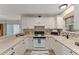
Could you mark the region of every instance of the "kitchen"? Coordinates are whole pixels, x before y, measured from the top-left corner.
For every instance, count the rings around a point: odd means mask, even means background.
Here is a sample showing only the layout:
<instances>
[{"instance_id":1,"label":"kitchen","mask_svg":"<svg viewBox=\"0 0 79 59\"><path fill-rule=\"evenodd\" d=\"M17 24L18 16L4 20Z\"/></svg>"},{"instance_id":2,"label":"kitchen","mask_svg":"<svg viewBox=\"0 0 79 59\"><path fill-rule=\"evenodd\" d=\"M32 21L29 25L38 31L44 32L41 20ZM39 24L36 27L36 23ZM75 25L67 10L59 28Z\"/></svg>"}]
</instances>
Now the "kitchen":
<instances>
[{"instance_id":1,"label":"kitchen","mask_svg":"<svg viewBox=\"0 0 79 59\"><path fill-rule=\"evenodd\" d=\"M79 34L78 30L79 31L78 21L79 9L78 11L79 5L77 4L25 4L23 5L19 4L15 5L17 4L13 4L7 5L9 4L2 4L4 5L0 5L1 16L2 16L0 21L0 55L79 55ZM4 25L1 25L2 24Z\"/></svg>"}]
</instances>

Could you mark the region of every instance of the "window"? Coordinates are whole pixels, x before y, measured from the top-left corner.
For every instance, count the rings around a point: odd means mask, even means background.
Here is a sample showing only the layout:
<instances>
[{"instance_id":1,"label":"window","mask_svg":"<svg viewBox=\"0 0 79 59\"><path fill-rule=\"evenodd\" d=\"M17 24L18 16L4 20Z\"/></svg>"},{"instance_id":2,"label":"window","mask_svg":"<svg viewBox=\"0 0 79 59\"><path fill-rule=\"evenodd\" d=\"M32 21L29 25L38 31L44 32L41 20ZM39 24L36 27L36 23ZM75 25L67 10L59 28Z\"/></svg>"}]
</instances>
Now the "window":
<instances>
[{"instance_id":1,"label":"window","mask_svg":"<svg viewBox=\"0 0 79 59\"><path fill-rule=\"evenodd\" d=\"M14 24L13 27L13 34L16 34L20 32L20 28L19 24Z\"/></svg>"},{"instance_id":2,"label":"window","mask_svg":"<svg viewBox=\"0 0 79 59\"><path fill-rule=\"evenodd\" d=\"M18 24L7 24L7 35L11 35L19 33L21 29L20 30L20 25Z\"/></svg>"},{"instance_id":3,"label":"window","mask_svg":"<svg viewBox=\"0 0 79 59\"><path fill-rule=\"evenodd\" d=\"M74 22L74 17L71 17L65 20L65 26L67 31L73 31L74 29L73 30Z\"/></svg>"}]
</instances>

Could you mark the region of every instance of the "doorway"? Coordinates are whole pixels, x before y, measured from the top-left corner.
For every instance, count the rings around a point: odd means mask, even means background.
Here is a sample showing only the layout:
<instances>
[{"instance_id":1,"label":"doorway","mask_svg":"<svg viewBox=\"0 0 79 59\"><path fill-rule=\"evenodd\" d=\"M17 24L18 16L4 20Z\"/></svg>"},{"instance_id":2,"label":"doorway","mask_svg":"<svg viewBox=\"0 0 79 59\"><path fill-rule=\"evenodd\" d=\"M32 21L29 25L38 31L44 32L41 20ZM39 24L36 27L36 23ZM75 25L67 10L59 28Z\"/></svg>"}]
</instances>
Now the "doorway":
<instances>
[{"instance_id":1,"label":"doorway","mask_svg":"<svg viewBox=\"0 0 79 59\"><path fill-rule=\"evenodd\" d=\"M3 24L0 24L0 36L3 36Z\"/></svg>"}]
</instances>

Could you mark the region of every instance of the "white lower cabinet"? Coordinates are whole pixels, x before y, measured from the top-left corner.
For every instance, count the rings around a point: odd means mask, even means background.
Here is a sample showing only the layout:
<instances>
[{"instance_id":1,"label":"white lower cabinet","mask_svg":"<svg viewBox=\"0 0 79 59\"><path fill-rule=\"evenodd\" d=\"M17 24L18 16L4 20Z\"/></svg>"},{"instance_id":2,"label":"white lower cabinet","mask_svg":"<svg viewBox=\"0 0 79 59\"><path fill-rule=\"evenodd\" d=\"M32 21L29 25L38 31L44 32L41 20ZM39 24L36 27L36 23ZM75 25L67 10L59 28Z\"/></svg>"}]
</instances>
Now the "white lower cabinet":
<instances>
[{"instance_id":1,"label":"white lower cabinet","mask_svg":"<svg viewBox=\"0 0 79 59\"><path fill-rule=\"evenodd\" d=\"M24 42L25 41L21 41L21 42L17 44L17 45L13 47L14 51L14 55L23 55L25 51Z\"/></svg>"},{"instance_id":2,"label":"white lower cabinet","mask_svg":"<svg viewBox=\"0 0 79 59\"><path fill-rule=\"evenodd\" d=\"M46 49L47 49L51 48L49 47L50 45L49 44L49 40L48 39L50 38L46 38Z\"/></svg>"},{"instance_id":3,"label":"white lower cabinet","mask_svg":"<svg viewBox=\"0 0 79 59\"><path fill-rule=\"evenodd\" d=\"M63 45L62 46L63 50L62 48L63 52L62 54L65 55L78 55L70 49L66 47Z\"/></svg>"},{"instance_id":4,"label":"white lower cabinet","mask_svg":"<svg viewBox=\"0 0 79 59\"><path fill-rule=\"evenodd\" d=\"M54 50L55 54L60 55L62 54L62 46L58 41L54 40L55 44L53 45L55 45Z\"/></svg>"},{"instance_id":5,"label":"white lower cabinet","mask_svg":"<svg viewBox=\"0 0 79 59\"><path fill-rule=\"evenodd\" d=\"M25 49L32 49L33 46L32 45L33 41L32 43L33 38L27 38L24 40L25 44Z\"/></svg>"},{"instance_id":6,"label":"white lower cabinet","mask_svg":"<svg viewBox=\"0 0 79 59\"><path fill-rule=\"evenodd\" d=\"M20 42L13 47L8 50L1 55L23 55L25 51L25 47L24 43L25 45L24 41L24 40Z\"/></svg>"},{"instance_id":7,"label":"white lower cabinet","mask_svg":"<svg viewBox=\"0 0 79 59\"><path fill-rule=\"evenodd\" d=\"M23 55L26 49L25 50L25 46L24 39L21 43L20 52L21 55Z\"/></svg>"},{"instance_id":8,"label":"white lower cabinet","mask_svg":"<svg viewBox=\"0 0 79 59\"><path fill-rule=\"evenodd\" d=\"M62 45L62 54L65 55L73 55L71 53L72 51L68 48Z\"/></svg>"},{"instance_id":9,"label":"white lower cabinet","mask_svg":"<svg viewBox=\"0 0 79 59\"><path fill-rule=\"evenodd\" d=\"M56 55L77 55L77 54L67 47L62 44L56 40L54 38L53 42L54 40L54 45L53 49ZM53 46L53 45L52 44L52 46Z\"/></svg>"},{"instance_id":10,"label":"white lower cabinet","mask_svg":"<svg viewBox=\"0 0 79 59\"><path fill-rule=\"evenodd\" d=\"M32 49L32 38L27 38L23 40L18 43L14 46L5 52L1 54L5 55L23 55L27 48L28 49Z\"/></svg>"},{"instance_id":11,"label":"white lower cabinet","mask_svg":"<svg viewBox=\"0 0 79 59\"><path fill-rule=\"evenodd\" d=\"M51 48L54 50L56 48L55 44L55 40L56 39L52 38L51 39L52 44L51 42Z\"/></svg>"},{"instance_id":12,"label":"white lower cabinet","mask_svg":"<svg viewBox=\"0 0 79 59\"><path fill-rule=\"evenodd\" d=\"M51 49L52 47L51 48L52 43L51 38L47 37L46 40L46 49Z\"/></svg>"}]
</instances>

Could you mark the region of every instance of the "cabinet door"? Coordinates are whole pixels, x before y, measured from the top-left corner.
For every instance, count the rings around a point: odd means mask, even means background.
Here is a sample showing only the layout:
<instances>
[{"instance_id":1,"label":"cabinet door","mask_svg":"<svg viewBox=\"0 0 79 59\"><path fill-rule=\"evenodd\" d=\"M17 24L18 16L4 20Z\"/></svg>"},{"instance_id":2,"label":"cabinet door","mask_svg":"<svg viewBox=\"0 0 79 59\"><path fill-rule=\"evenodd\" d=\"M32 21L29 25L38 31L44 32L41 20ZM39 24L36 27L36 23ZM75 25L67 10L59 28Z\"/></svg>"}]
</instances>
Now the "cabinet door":
<instances>
[{"instance_id":1,"label":"cabinet door","mask_svg":"<svg viewBox=\"0 0 79 59\"><path fill-rule=\"evenodd\" d=\"M57 28L62 29L63 29L63 22L64 24L63 19L61 16L58 16L57 19L56 23L57 21Z\"/></svg>"},{"instance_id":2,"label":"cabinet door","mask_svg":"<svg viewBox=\"0 0 79 59\"><path fill-rule=\"evenodd\" d=\"M23 55L25 51L25 45L23 44L25 44L23 40L20 45L21 45L20 48L20 54Z\"/></svg>"},{"instance_id":3,"label":"cabinet door","mask_svg":"<svg viewBox=\"0 0 79 59\"><path fill-rule=\"evenodd\" d=\"M55 40L55 44L54 51L56 55L62 55L62 46L59 42Z\"/></svg>"},{"instance_id":4,"label":"cabinet door","mask_svg":"<svg viewBox=\"0 0 79 59\"><path fill-rule=\"evenodd\" d=\"M71 50L63 45L57 41L55 39L55 47L54 51L56 54L57 55L72 55Z\"/></svg>"},{"instance_id":5,"label":"cabinet door","mask_svg":"<svg viewBox=\"0 0 79 59\"><path fill-rule=\"evenodd\" d=\"M30 39L28 38L27 38L24 40L25 44L25 49L28 49L29 48L29 44L28 46L29 43L28 40Z\"/></svg>"},{"instance_id":6,"label":"cabinet door","mask_svg":"<svg viewBox=\"0 0 79 59\"><path fill-rule=\"evenodd\" d=\"M33 49L33 38L29 38L28 42L29 44L28 43L29 49Z\"/></svg>"},{"instance_id":7,"label":"cabinet door","mask_svg":"<svg viewBox=\"0 0 79 59\"><path fill-rule=\"evenodd\" d=\"M32 17L23 17L22 20L22 24L21 25L22 29L34 29L34 18Z\"/></svg>"},{"instance_id":8,"label":"cabinet door","mask_svg":"<svg viewBox=\"0 0 79 59\"><path fill-rule=\"evenodd\" d=\"M21 55L25 52L24 51L23 41L19 43L14 47L14 50L15 54L13 55Z\"/></svg>"},{"instance_id":9,"label":"cabinet door","mask_svg":"<svg viewBox=\"0 0 79 59\"><path fill-rule=\"evenodd\" d=\"M46 49L50 49L50 41L48 37L46 39Z\"/></svg>"},{"instance_id":10,"label":"cabinet door","mask_svg":"<svg viewBox=\"0 0 79 59\"><path fill-rule=\"evenodd\" d=\"M51 38L51 47L54 51L55 47L55 39L53 38Z\"/></svg>"},{"instance_id":11,"label":"cabinet door","mask_svg":"<svg viewBox=\"0 0 79 59\"><path fill-rule=\"evenodd\" d=\"M33 38L27 38L24 40L25 44L25 49L32 49L33 42L32 44L32 42Z\"/></svg>"},{"instance_id":12,"label":"cabinet door","mask_svg":"<svg viewBox=\"0 0 79 59\"><path fill-rule=\"evenodd\" d=\"M46 39L47 45L47 49L52 49L52 45L53 47L54 45L53 41L51 37L49 37Z\"/></svg>"},{"instance_id":13,"label":"cabinet door","mask_svg":"<svg viewBox=\"0 0 79 59\"><path fill-rule=\"evenodd\" d=\"M47 37L49 38L46 38L46 45L47 49L53 49L54 51L55 47L55 39L51 37Z\"/></svg>"},{"instance_id":14,"label":"cabinet door","mask_svg":"<svg viewBox=\"0 0 79 59\"><path fill-rule=\"evenodd\" d=\"M63 45L63 51L62 49L63 55L72 55L71 51L72 52L69 48L68 48Z\"/></svg>"},{"instance_id":15,"label":"cabinet door","mask_svg":"<svg viewBox=\"0 0 79 59\"><path fill-rule=\"evenodd\" d=\"M75 53L71 50L57 41L55 39L55 44L54 49L53 49L56 55L78 55Z\"/></svg>"}]
</instances>

